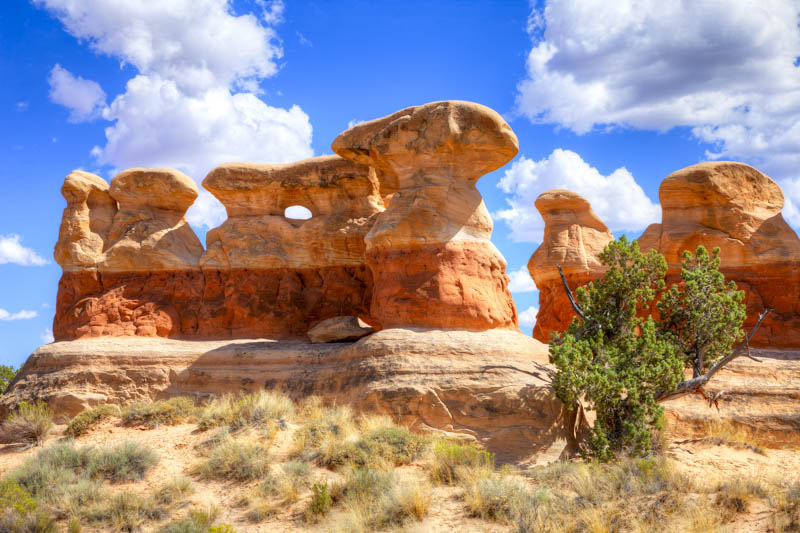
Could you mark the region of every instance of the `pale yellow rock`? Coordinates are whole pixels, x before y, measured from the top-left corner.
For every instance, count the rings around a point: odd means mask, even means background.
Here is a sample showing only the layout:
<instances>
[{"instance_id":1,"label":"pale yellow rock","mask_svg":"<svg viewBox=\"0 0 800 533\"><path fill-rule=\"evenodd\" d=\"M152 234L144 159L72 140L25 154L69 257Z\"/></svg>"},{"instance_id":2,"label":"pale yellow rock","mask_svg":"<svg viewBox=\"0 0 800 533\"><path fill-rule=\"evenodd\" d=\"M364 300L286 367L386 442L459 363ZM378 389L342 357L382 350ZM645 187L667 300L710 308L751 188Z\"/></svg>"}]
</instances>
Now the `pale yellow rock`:
<instances>
[{"instance_id":1,"label":"pale yellow rock","mask_svg":"<svg viewBox=\"0 0 800 533\"><path fill-rule=\"evenodd\" d=\"M118 203L119 207L108 233L106 251L97 263L101 272L127 272L173 270L197 268L199 259L204 250L199 240L185 219L186 212L197 197L199 191L192 179L173 169L134 169L125 170L113 179L109 190L111 195Z\"/></svg>"},{"instance_id":2,"label":"pale yellow rock","mask_svg":"<svg viewBox=\"0 0 800 533\"><path fill-rule=\"evenodd\" d=\"M334 156L322 156L290 164L270 165L243 163L230 163L214 168L202 184L225 205L229 218L220 226L207 233L207 251L201 261L203 268L315 268L331 266L355 266L364 264L364 237L371 227L376 214L384 210L374 169ZM309 220L291 220L284 216L285 209L296 205L303 206L313 213Z\"/></svg>"},{"instance_id":3,"label":"pale yellow rock","mask_svg":"<svg viewBox=\"0 0 800 533\"><path fill-rule=\"evenodd\" d=\"M63 213L58 242L55 247L54 256L58 264L66 271L95 268L103 252L105 243L117 206L116 202L109 194L109 185L100 176L79 170L75 170L66 177L61 192L68 204Z\"/></svg>"},{"instance_id":4,"label":"pale yellow rock","mask_svg":"<svg viewBox=\"0 0 800 533\"><path fill-rule=\"evenodd\" d=\"M343 341L354 341L367 335L374 333L374 329L360 319L354 316L340 316L327 319L320 322L307 331L309 339L314 343L342 342Z\"/></svg>"},{"instance_id":5,"label":"pale yellow rock","mask_svg":"<svg viewBox=\"0 0 800 533\"><path fill-rule=\"evenodd\" d=\"M710 249L719 245L725 267L747 267L800 260L800 240L780 214L784 204L784 195L780 188L772 179L750 166L742 163L721 161L702 163L684 168L669 175L660 185L659 196L662 209L662 223L649 226L638 241L642 250L656 249L663 254L671 266L680 266L683 250L694 250L700 242Z\"/></svg>"},{"instance_id":6,"label":"pale yellow rock","mask_svg":"<svg viewBox=\"0 0 800 533\"><path fill-rule=\"evenodd\" d=\"M478 441L499 454L497 459L536 462L552 461L573 448L575 434L582 421L566 411L554 394L550 382L553 369L547 361L547 346L520 333L506 330L484 331L386 329L352 343L322 344L257 340L189 341L134 337L125 339L99 338L49 344L38 349L25 364L16 382L0 399L0 413L19 401L43 398L63 418L101 401L119 403L178 395L200 396L278 387L297 399L314 393L338 405L352 405L355 409L386 414L416 431L439 430ZM61 398L70 398L70 402L58 403Z\"/></svg>"}]
</instances>

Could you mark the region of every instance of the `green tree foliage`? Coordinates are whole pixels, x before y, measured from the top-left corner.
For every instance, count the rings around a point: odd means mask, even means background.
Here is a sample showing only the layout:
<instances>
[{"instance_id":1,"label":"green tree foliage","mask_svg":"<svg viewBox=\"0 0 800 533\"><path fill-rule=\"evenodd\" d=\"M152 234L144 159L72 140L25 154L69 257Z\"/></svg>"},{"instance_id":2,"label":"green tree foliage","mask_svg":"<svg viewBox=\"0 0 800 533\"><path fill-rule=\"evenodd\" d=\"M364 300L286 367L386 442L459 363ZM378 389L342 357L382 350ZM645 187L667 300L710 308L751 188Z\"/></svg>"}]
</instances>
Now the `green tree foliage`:
<instances>
[{"instance_id":1,"label":"green tree foliage","mask_svg":"<svg viewBox=\"0 0 800 533\"><path fill-rule=\"evenodd\" d=\"M673 341L685 358L685 365L693 370L693 378L706 373L712 365L730 353L734 344L743 338L742 324L745 318L744 291L739 291L734 281L726 283L724 275L718 271L720 263L719 248L714 248L710 255L704 246L699 245L694 256L689 250L684 252L682 266L682 286L673 285L670 290L663 294L658 304L661 331L671 335Z\"/></svg>"},{"instance_id":2,"label":"green tree foliage","mask_svg":"<svg viewBox=\"0 0 800 533\"><path fill-rule=\"evenodd\" d=\"M557 370L553 383L556 394L567 406L574 406L581 400L598 415L586 446L588 453L605 461L621 451L642 456L651 450L652 430L660 427L663 411L657 400L664 392L673 391L683 379L684 367L695 367L701 372L728 353L742 334L741 327L744 317L743 294L725 282L719 270L718 249L711 257L702 246L698 248L696 259L690 252L685 258L681 284L664 293L667 265L663 256L654 251L642 254L637 243L621 238L610 243L599 256L607 270L603 277L577 290L576 298L583 315L574 319L566 332L553 334L550 345L550 357ZM658 319L652 316L653 301L660 296Z\"/></svg>"},{"instance_id":3,"label":"green tree foliage","mask_svg":"<svg viewBox=\"0 0 800 533\"><path fill-rule=\"evenodd\" d=\"M0 394L4 393L8 385L15 376L18 371L12 366L4 365L0 365Z\"/></svg>"}]
</instances>

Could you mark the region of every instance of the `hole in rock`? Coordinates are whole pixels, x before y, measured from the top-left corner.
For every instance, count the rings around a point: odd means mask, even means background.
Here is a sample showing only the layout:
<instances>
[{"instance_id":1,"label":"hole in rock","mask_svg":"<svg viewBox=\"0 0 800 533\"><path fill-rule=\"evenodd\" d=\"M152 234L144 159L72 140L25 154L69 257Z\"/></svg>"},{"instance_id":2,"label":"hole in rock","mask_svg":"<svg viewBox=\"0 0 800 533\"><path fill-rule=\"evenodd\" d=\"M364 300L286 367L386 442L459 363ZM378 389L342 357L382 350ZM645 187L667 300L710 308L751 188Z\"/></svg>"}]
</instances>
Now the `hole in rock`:
<instances>
[{"instance_id":1,"label":"hole in rock","mask_svg":"<svg viewBox=\"0 0 800 533\"><path fill-rule=\"evenodd\" d=\"M299 205L295 205L286 208L284 214L287 219L298 220L306 220L312 218L312 214L310 210L305 207Z\"/></svg>"}]
</instances>

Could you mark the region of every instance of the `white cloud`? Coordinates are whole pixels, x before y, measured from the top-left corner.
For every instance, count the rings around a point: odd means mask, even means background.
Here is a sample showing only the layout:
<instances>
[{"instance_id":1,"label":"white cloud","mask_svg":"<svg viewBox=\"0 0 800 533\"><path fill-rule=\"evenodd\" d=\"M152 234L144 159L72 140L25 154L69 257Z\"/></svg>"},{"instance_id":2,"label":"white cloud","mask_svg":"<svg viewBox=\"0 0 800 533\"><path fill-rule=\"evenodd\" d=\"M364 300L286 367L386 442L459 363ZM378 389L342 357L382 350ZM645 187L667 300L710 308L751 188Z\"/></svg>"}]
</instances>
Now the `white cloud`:
<instances>
[{"instance_id":1,"label":"white cloud","mask_svg":"<svg viewBox=\"0 0 800 533\"><path fill-rule=\"evenodd\" d=\"M0 235L0 264L12 263L24 266L41 266L49 263L34 251L20 244L21 237L19 235L11 234L9 235Z\"/></svg>"},{"instance_id":2,"label":"white cloud","mask_svg":"<svg viewBox=\"0 0 800 533\"><path fill-rule=\"evenodd\" d=\"M47 344L51 343L55 341L52 330L51 328L47 328L40 336L40 340L45 344Z\"/></svg>"},{"instance_id":3,"label":"white cloud","mask_svg":"<svg viewBox=\"0 0 800 533\"><path fill-rule=\"evenodd\" d=\"M639 230L660 219L660 208L648 198L628 170L622 167L605 177L587 163L576 153L568 150L556 149L545 159L534 161L523 156L512 164L505 172L498 185L505 192L512 195L507 201L511 208L500 211L497 216L506 222L512 230L511 239L518 242L541 242L544 223L533 203L540 193L553 189L567 189L578 193L590 202L594 210L611 230Z\"/></svg>"},{"instance_id":4,"label":"white cloud","mask_svg":"<svg viewBox=\"0 0 800 533\"><path fill-rule=\"evenodd\" d=\"M92 120L98 118L105 106L106 94L97 82L74 76L71 72L56 64L51 70L48 81L50 87L49 96L51 101L70 110L69 121L74 123Z\"/></svg>"},{"instance_id":5,"label":"white cloud","mask_svg":"<svg viewBox=\"0 0 800 533\"><path fill-rule=\"evenodd\" d=\"M537 288L527 268L523 266L516 270L507 272L510 279L509 290L513 293L524 293L536 291Z\"/></svg>"},{"instance_id":6,"label":"white cloud","mask_svg":"<svg viewBox=\"0 0 800 533\"><path fill-rule=\"evenodd\" d=\"M24 310L19 311L13 314L4 309L0 308L0 321L26 320L34 318L38 316L38 314L36 311Z\"/></svg>"},{"instance_id":7,"label":"white cloud","mask_svg":"<svg viewBox=\"0 0 800 533\"><path fill-rule=\"evenodd\" d=\"M103 119L113 123L106 130L106 144L91 150L98 162L119 169L135 166L178 168L199 182L212 167L228 161L283 163L312 156L312 128L308 117L297 105L286 109L269 106L257 96L260 92L259 81L276 73L283 53L275 31L270 25L281 21L284 9L283 2L258 0L259 14L235 15L228 0L174 0L167 2L131 2L127 0L34 0L37 5L47 8L59 18L69 33L86 42L95 51L115 57L135 67L138 73L102 112ZM187 215L192 225L213 227L224 219L224 209L212 196L203 193Z\"/></svg>"},{"instance_id":8,"label":"white cloud","mask_svg":"<svg viewBox=\"0 0 800 533\"><path fill-rule=\"evenodd\" d=\"M583 134L594 129L615 126L664 131L677 126L689 127L697 139L714 145L705 155L710 159L738 159L753 164L779 180L798 178L800 163L800 27L800 4L795 0L721 0L698 2L675 0L562 0L533 11L528 27L534 43L527 62L528 78L518 85L518 109L536 123L553 123Z\"/></svg>"},{"instance_id":9,"label":"white cloud","mask_svg":"<svg viewBox=\"0 0 800 533\"><path fill-rule=\"evenodd\" d=\"M538 307L531 306L525 310L520 313L518 318L521 326L532 327L536 324L536 317L538 313Z\"/></svg>"},{"instance_id":10,"label":"white cloud","mask_svg":"<svg viewBox=\"0 0 800 533\"><path fill-rule=\"evenodd\" d=\"M19 112L23 112L28 110L29 106L29 102L25 101L18 101L20 102L16 102L15 106L17 111Z\"/></svg>"},{"instance_id":11,"label":"white cloud","mask_svg":"<svg viewBox=\"0 0 800 533\"><path fill-rule=\"evenodd\" d=\"M348 129L353 127L357 125L365 122L364 120L356 119L350 119L352 120L348 121L347 127Z\"/></svg>"}]
</instances>

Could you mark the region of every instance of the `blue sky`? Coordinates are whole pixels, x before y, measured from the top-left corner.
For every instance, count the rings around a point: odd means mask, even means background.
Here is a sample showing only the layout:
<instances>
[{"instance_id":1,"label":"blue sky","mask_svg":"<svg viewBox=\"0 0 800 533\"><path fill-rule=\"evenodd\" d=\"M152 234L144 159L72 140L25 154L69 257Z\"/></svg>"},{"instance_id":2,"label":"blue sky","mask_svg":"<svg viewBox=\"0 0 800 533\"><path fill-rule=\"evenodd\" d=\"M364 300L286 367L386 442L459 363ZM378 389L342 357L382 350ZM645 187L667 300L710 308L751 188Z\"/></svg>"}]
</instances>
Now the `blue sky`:
<instances>
[{"instance_id":1,"label":"blue sky","mask_svg":"<svg viewBox=\"0 0 800 533\"><path fill-rule=\"evenodd\" d=\"M783 214L796 229L800 222L800 96L798 6L793 0L618 1L564 0L557 2L468 1L406 2L219 0L9 0L0 7L0 158L0 363L18 365L49 337L61 268L51 259L65 202L58 190L71 169L82 168L110 179L116 171L133 166L174 166L200 181L213 166L231 160L277 163L330 153L330 142L352 122L377 118L407 106L445 99L471 100L490 106L505 116L520 139L520 153L511 164L483 178L478 185L495 220L493 240L508 262L517 309L525 318L522 330L529 334L539 297L522 269L538 245L542 224L532 204L538 193L560 186L583 194L615 233L637 237L647 224L659 221L658 185L669 172L708 159L735 159L753 164L781 183L788 200ZM220 207L204 198L188 215L199 236L221 221Z\"/></svg>"}]
</instances>

